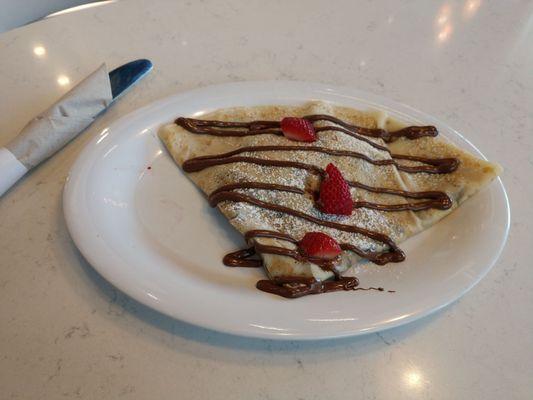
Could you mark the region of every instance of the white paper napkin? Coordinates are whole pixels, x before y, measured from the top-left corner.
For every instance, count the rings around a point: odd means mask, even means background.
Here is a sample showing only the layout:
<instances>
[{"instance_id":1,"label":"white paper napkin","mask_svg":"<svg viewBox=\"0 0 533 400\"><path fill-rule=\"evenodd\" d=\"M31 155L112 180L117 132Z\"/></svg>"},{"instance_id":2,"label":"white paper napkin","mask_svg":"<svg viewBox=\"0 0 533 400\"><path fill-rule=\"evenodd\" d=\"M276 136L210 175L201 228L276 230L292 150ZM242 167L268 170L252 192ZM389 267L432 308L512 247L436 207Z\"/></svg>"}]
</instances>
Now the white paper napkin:
<instances>
[{"instance_id":1,"label":"white paper napkin","mask_svg":"<svg viewBox=\"0 0 533 400\"><path fill-rule=\"evenodd\" d=\"M17 137L7 144L6 148L23 164L29 169L34 167L57 151L93 122L97 115L110 105L112 98L109 76L104 63L99 68L68 92L55 104L29 122Z\"/></svg>"},{"instance_id":2,"label":"white paper napkin","mask_svg":"<svg viewBox=\"0 0 533 400\"><path fill-rule=\"evenodd\" d=\"M76 136L95 120L98 115L110 105L112 98L109 76L104 63L99 68L68 92L52 106L29 122L17 136L3 148L0 148L0 166L4 169L0 173L0 196L29 170L51 156Z\"/></svg>"}]
</instances>

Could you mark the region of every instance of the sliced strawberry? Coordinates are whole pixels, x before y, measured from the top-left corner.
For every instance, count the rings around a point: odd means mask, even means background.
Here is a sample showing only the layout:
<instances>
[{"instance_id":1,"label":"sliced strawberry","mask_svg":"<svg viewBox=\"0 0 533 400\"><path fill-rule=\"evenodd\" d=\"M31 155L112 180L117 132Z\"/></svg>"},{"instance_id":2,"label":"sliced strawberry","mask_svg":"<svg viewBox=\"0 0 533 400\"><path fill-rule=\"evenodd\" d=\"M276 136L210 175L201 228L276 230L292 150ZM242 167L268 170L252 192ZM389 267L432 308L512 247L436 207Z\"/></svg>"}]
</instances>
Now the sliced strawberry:
<instances>
[{"instance_id":1,"label":"sliced strawberry","mask_svg":"<svg viewBox=\"0 0 533 400\"><path fill-rule=\"evenodd\" d=\"M281 129L285 137L291 140L307 142L314 142L317 138L315 130L313 124L309 121L303 118L290 117L286 117L281 120Z\"/></svg>"},{"instance_id":2,"label":"sliced strawberry","mask_svg":"<svg viewBox=\"0 0 533 400\"><path fill-rule=\"evenodd\" d=\"M326 259L332 259L339 255L342 251L338 243L332 237L320 232L311 232L306 234L299 243L299 249L303 254L308 256Z\"/></svg>"},{"instance_id":3,"label":"sliced strawberry","mask_svg":"<svg viewBox=\"0 0 533 400\"><path fill-rule=\"evenodd\" d=\"M320 209L324 212L329 214L350 215L353 209L353 202L351 198L350 189L348 184L337 167L330 163L327 167L326 170L328 176L322 181L320 189L319 200Z\"/></svg>"}]
</instances>

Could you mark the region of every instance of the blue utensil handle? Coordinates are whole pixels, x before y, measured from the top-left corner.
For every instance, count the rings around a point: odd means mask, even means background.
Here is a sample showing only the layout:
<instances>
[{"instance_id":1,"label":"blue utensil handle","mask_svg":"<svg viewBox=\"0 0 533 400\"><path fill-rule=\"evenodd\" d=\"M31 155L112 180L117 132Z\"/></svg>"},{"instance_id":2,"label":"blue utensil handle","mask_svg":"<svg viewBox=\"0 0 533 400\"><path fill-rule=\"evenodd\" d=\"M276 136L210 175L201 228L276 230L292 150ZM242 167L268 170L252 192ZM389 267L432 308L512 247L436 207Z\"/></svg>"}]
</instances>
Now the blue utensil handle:
<instances>
[{"instance_id":1,"label":"blue utensil handle","mask_svg":"<svg viewBox=\"0 0 533 400\"><path fill-rule=\"evenodd\" d=\"M113 100L116 99L124 93L147 74L153 68L153 64L148 59L141 59L132 61L117 68L110 72L109 75Z\"/></svg>"}]
</instances>

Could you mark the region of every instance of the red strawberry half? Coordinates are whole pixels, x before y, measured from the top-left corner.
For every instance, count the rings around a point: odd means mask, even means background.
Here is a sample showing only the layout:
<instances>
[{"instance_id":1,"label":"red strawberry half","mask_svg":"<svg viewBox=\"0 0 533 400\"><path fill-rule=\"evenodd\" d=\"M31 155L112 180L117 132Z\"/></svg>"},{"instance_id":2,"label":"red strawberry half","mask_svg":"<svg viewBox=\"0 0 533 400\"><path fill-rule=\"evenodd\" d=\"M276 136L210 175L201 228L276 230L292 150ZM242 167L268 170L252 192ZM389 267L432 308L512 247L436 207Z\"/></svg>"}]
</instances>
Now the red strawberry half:
<instances>
[{"instance_id":1,"label":"red strawberry half","mask_svg":"<svg viewBox=\"0 0 533 400\"><path fill-rule=\"evenodd\" d=\"M311 232L306 234L299 243L299 248L302 253L307 256L328 259L332 259L339 255L342 251L338 243L332 237L320 232Z\"/></svg>"},{"instance_id":2,"label":"red strawberry half","mask_svg":"<svg viewBox=\"0 0 533 400\"><path fill-rule=\"evenodd\" d=\"M330 214L347 215L351 215L353 207L353 203L351 198L350 189L348 184L337 167L330 163L326 168L327 176L321 183L319 198L320 209L324 212Z\"/></svg>"},{"instance_id":3,"label":"red strawberry half","mask_svg":"<svg viewBox=\"0 0 533 400\"><path fill-rule=\"evenodd\" d=\"M317 138L315 130L313 124L309 121L303 118L290 117L286 117L281 120L281 129L285 137L291 140L307 142L314 142Z\"/></svg>"}]
</instances>

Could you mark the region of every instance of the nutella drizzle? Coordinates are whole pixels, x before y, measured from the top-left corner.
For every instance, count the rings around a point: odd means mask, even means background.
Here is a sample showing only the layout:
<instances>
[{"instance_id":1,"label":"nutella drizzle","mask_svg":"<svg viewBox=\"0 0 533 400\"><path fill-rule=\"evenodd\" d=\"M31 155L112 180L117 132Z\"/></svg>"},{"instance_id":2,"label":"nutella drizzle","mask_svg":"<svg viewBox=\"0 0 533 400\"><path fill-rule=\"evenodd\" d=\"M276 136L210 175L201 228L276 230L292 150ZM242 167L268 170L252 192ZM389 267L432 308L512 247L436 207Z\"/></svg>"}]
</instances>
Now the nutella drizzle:
<instances>
[{"instance_id":1,"label":"nutella drizzle","mask_svg":"<svg viewBox=\"0 0 533 400\"><path fill-rule=\"evenodd\" d=\"M258 259L250 259L250 257L256 255L256 251L254 247L248 248L229 253L223 257L223 261L224 265L231 267L238 267L255 268L262 267L262 262Z\"/></svg>"},{"instance_id":2,"label":"nutella drizzle","mask_svg":"<svg viewBox=\"0 0 533 400\"><path fill-rule=\"evenodd\" d=\"M288 298L296 298L311 294L316 294L342 290L346 291L351 290L361 290L357 287L360 281L355 277L341 277L333 281L319 281L312 278L307 278L289 277L285 278L281 277L277 277L269 280L261 280L257 282L256 287L260 290ZM372 288L366 288L367 291Z\"/></svg>"},{"instance_id":3,"label":"nutella drizzle","mask_svg":"<svg viewBox=\"0 0 533 400\"><path fill-rule=\"evenodd\" d=\"M349 124L335 117L328 115L319 114L317 115L311 115L302 117L312 122L324 121L328 121L341 126L357 134L382 139L386 142L391 142L400 137L404 137L411 140L423 137L436 137L438 133L437 129L433 126L409 126L396 131L390 132L383 129L369 128L360 127L358 126Z\"/></svg>"},{"instance_id":4,"label":"nutella drizzle","mask_svg":"<svg viewBox=\"0 0 533 400\"><path fill-rule=\"evenodd\" d=\"M246 162L261 163L261 161L275 161L275 164L260 164L263 165L273 165L283 167L304 168L316 173L323 174L323 172L320 168L301 163L278 160L265 160L260 158L248 157L232 157L238 154L251 152L278 151L299 151L318 152L331 155L342 156L357 158L378 166L393 165L399 170L410 173L431 173L440 174L452 172L456 169L458 165L456 159L450 158L432 159L421 157L391 154L391 159L374 160L364 154L352 151L332 149L318 146L290 145L291 146L275 145L264 145L262 146L250 146L244 147L225 153L215 155L196 157L185 162L182 166L186 172L195 172L211 166L237 162ZM427 165L421 165L411 166L399 164L395 161L395 158L421 162Z\"/></svg>"},{"instance_id":5,"label":"nutella drizzle","mask_svg":"<svg viewBox=\"0 0 533 400\"><path fill-rule=\"evenodd\" d=\"M209 202L212 207L223 201L243 202L273 211L282 212L308 221L316 224L347 232L360 234L389 246L389 251L378 253L365 252L353 246L345 249L352 250L357 254L379 265L383 265L389 262L400 262L405 259L405 255L388 236L374 231L365 229L357 226L342 224L334 222L322 220L311 215L283 206L263 201L253 197L244 194L230 191L216 193L214 196L209 196Z\"/></svg>"},{"instance_id":6,"label":"nutella drizzle","mask_svg":"<svg viewBox=\"0 0 533 400\"><path fill-rule=\"evenodd\" d=\"M281 131L279 121L225 122L224 121L202 120L181 117L176 119L175 123L193 133L206 134L222 136L246 136L262 134L269 134L284 135ZM303 117L311 122L328 121L341 126L355 134L376 138L381 138L386 142L390 142L400 137L405 137L412 140L424 137L434 137L438 135L437 129L433 126L411 126L403 128L397 131L390 132L383 129L367 128L352 125L332 116L318 114ZM337 127L319 127L318 130L332 130Z\"/></svg>"},{"instance_id":7,"label":"nutella drizzle","mask_svg":"<svg viewBox=\"0 0 533 400\"><path fill-rule=\"evenodd\" d=\"M279 145L247 146L221 154L196 157L185 161L182 166L185 172L195 172L217 165L242 162L275 167L302 169L323 178L328 174L318 166L295 161L265 159L241 154L246 153L277 151L300 151L315 152L337 156L357 158L378 166L393 165L397 170L409 173L445 174L456 170L460 162L454 158L431 158L391 153L387 147L368 138L380 139L388 143L401 137L411 140L439 135L434 126L411 126L390 132L384 129L365 128L353 125L329 115L316 114L303 117L311 122L327 121L336 125L314 127L316 132L337 131L351 136L389 154L391 158L375 160L361 153L309 145ZM277 246L266 245L253 241L252 247L230 253L223 258L224 264L231 267L262 267L262 261L255 257L260 254L275 254L289 257L302 262L310 262L334 274L335 281L319 281L313 278L301 277L275 277L271 279L258 281L256 286L260 290L289 298L295 298L311 294L342 290L385 290L377 287L360 288L358 279L354 277L341 277L335 266L341 258L327 259L307 256L298 250L298 241L289 235L280 232L265 230L251 230L244 235L247 242L257 237L275 238L295 244L294 249ZM283 213L334 229L363 235L388 247L386 251L378 252L365 251L349 243L340 243L341 249L350 251L381 266L389 262L402 262L405 258L405 254L390 237L384 234L356 226L327 221L288 207L263 201L234 190L241 189L258 189L282 191L305 195L306 191L298 187L260 182L243 182L221 186L209 194L208 199L212 208L223 201L243 202L274 211ZM354 181L347 181L351 187L371 192L398 196L419 201L394 204L384 204L355 200L353 204L354 208L368 208L383 211L418 211L432 208L446 210L452 206L452 202L446 193L438 191L413 192L389 188L373 187ZM186 118L179 118L174 122L191 133L228 137L240 137L265 134L283 135L279 121L232 122ZM420 163L416 165L400 164L396 160L406 160Z\"/></svg>"},{"instance_id":8,"label":"nutella drizzle","mask_svg":"<svg viewBox=\"0 0 533 400\"><path fill-rule=\"evenodd\" d=\"M257 282L256 287L260 290L288 298L296 298L311 294L318 294L333 291L356 291L360 290L365 291L378 291L383 292L385 288L379 287L358 287L360 281L355 277L341 277L333 281L318 281L312 278L302 277L275 277L277 278L266 280L261 280ZM395 291L387 291L392 293Z\"/></svg>"}]
</instances>

